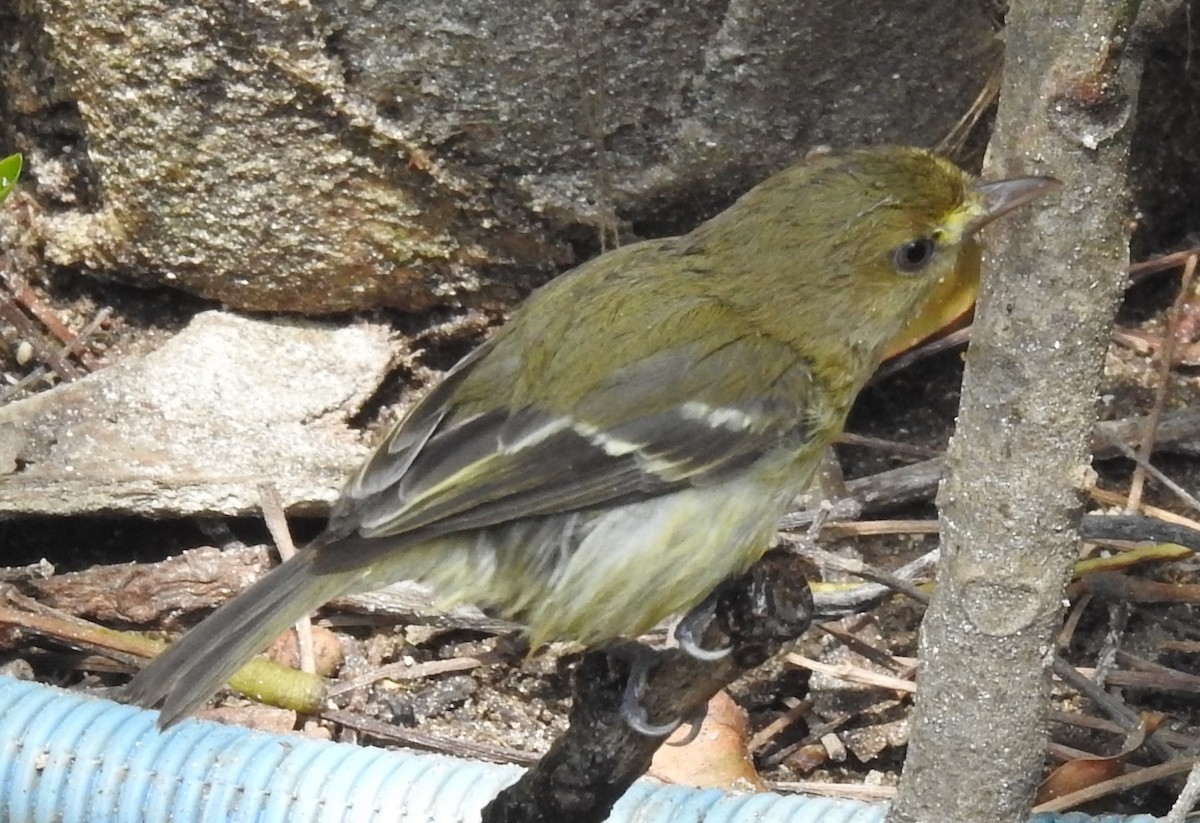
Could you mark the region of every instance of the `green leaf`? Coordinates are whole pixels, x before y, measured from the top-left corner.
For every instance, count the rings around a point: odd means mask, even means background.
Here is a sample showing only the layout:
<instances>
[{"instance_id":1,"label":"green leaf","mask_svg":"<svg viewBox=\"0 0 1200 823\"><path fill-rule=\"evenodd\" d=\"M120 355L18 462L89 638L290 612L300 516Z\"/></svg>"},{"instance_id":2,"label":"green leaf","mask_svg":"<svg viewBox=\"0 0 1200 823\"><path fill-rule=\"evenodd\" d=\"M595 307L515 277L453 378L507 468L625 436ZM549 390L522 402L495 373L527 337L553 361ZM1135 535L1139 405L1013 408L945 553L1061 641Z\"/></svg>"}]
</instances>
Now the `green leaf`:
<instances>
[{"instance_id":1,"label":"green leaf","mask_svg":"<svg viewBox=\"0 0 1200 823\"><path fill-rule=\"evenodd\" d=\"M0 202L3 202L15 184L22 168L22 155L15 154L0 160Z\"/></svg>"}]
</instances>

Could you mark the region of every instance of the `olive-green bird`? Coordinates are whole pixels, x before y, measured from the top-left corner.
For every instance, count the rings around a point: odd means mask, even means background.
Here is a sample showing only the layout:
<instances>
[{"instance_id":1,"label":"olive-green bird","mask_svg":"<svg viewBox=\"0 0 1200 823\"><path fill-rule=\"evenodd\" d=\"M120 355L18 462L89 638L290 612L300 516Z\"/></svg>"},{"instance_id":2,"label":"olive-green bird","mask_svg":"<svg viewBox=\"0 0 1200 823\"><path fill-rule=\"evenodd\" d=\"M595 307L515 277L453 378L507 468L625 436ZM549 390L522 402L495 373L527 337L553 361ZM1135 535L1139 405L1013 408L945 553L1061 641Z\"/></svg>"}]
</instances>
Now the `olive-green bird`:
<instances>
[{"instance_id":1,"label":"olive-green bird","mask_svg":"<svg viewBox=\"0 0 1200 823\"><path fill-rule=\"evenodd\" d=\"M688 234L621 247L577 268L536 291L502 328L454 367L399 423L346 485L321 536L186 634L130 682L127 698L146 707L161 705L160 725L167 726L196 708L250 658L302 616L335 597L410 579L430 585L446 604L469 602L526 625L531 645L565 639L592 646L642 634L664 618L693 608L724 579L740 573L763 554L791 500L806 487L823 453L842 429L848 409L891 341L932 323L977 276L979 227L1057 185L1043 176L979 184L953 164L921 149L888 147L812 156L776 174Z\"/></svg>"}]
</instances>

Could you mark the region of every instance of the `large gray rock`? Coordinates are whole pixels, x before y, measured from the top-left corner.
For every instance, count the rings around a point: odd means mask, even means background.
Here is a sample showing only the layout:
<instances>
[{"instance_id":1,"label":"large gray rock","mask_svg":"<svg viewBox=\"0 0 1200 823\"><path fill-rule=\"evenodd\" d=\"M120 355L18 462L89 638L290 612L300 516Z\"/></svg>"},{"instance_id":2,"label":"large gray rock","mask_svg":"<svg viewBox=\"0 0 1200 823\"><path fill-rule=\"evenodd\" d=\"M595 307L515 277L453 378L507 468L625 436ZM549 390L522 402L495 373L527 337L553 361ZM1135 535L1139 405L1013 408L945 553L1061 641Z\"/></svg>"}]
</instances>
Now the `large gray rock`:
<instances>
[{"instance_id":1,"label":"large gray rock","mask_svg":"<svg viewBox=\"0 0 1200 823\"><path fill-rule=\"evenodd\" d=\"M838 3L797 3L793 0L581 3L576 0L446 0L434 3L322 0L305 3L250 3L232 0L22 0L0 53L0 75L23 110L6 116L24 135L30 175L48 208L27 234L51 263L141 283L165 283L239 307L319 312L385 305L418 312L438 303L497 307L571 260L563 232L611 224L617 214L649 230L681 227L722 203L816 143L935 143L969 107L999 57L989 18L979 4L954 0L848 0Z\"/></svg>"}]
</instances>

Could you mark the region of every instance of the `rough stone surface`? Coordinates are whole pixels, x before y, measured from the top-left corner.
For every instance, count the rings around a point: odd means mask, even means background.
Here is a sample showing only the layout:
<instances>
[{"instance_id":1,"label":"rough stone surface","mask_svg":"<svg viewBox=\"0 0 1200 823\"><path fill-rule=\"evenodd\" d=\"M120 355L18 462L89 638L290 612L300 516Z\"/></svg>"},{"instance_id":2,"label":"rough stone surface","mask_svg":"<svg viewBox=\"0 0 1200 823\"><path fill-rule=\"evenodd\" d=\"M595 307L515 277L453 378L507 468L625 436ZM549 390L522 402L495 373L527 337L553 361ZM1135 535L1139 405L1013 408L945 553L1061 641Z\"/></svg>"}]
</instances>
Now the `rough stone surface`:
<instances>
[{"instance_id":1,"label":"rough stone surface","mask_svg":"<svg viewBox=\"0 0 1200 823\"><path fill-rule=\"evenodd\" d=\"M851 0L835 4L693 0L684 3L458 0L422 4L343 0L280 4L231 0L22 0L0 14L1 138L8 138L29 157L27 180L47 209L27 235L51 264L142 284L167 284L241 308L319 312L386 306L419 312L435 305L500 306L572 260L563 238L594 242L596 229L631 220L636 230L671 232L713 210L813 145L891 142L933 145L969 108L999 56L990 21L979 5L951 0Z\"/></svg>"},{"instance_id":2,"label":"rough stone surface","mask_svg":"<svg viewBox=\"0 0 1200 823\"><path fill-rule=\"evenodd\" d=\"M253 320L225 313L206 312L158 350L141 359L131 358L90 376L0 408L0 515L110 513L164 516L249 513L258 509L260 483L271 482L294 513L331 503L345 476L365 455L366 446L346 422L374 390L392 359L392 342L384 328L361 323L341 328L309 322Z\"/></svg>"}]
</instances>

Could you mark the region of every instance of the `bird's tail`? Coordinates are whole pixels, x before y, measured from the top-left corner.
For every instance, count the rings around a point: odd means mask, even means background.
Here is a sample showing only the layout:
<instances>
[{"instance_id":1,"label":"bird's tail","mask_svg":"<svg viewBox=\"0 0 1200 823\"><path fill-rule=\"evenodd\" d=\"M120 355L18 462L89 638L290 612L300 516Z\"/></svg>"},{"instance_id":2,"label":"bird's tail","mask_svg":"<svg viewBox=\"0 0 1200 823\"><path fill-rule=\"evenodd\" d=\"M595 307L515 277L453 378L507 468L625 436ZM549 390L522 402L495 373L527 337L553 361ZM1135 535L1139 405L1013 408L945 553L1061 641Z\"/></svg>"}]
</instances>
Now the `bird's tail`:
<instances>
[{"instance_id":1,"label":"bird's tail","mask_svg":"<svg viewBox=\"0 0 1200 823\"><path fill-rule=\"evenodd\" d=\"M161 704L160 727L166 728L197 708L250 659L297 620L350 588L349 573L316 574L313 565L316 548L308 546L220 608L174 643L131 680L124 695L128 702L148 708Z\"/></svg>"}]
</instances>

